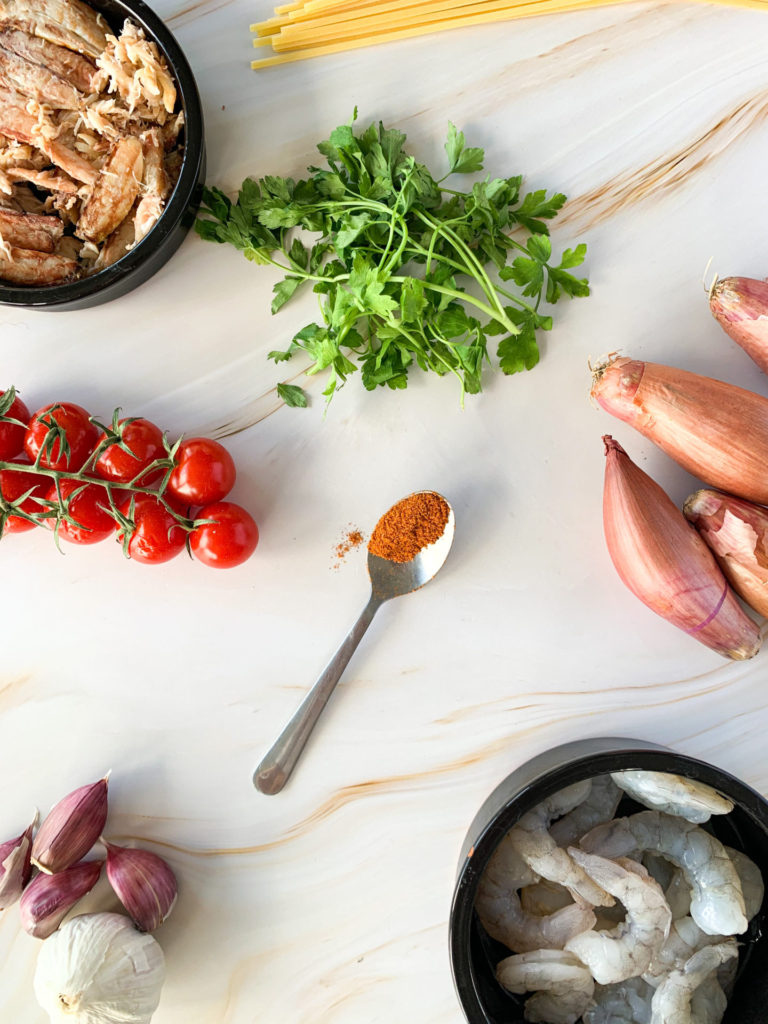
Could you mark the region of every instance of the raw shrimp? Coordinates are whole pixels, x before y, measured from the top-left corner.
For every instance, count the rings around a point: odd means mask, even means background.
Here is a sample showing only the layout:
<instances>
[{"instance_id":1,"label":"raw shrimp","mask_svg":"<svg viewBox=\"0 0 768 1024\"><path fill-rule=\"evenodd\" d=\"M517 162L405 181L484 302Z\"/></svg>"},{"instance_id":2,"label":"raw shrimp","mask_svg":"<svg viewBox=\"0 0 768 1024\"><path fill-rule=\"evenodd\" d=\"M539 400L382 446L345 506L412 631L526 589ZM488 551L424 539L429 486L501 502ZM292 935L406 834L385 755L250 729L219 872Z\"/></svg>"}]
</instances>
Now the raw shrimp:
<instances>
[{"instance_id":1,"label":"raw shrimp","mask_svg":"<svg viewBox=\"0 0 768 1024\"><path fill-rule=\"evenodd\" d=\"M558 846L565 847L574 843L587 831L597 825L612 819L616 812L622 793L613 781L610 775L603 775L592 778L590 792L584 800L568 813L552 824L549 831Z\"/></svg>"},{"instance_id":2,"label":"raw shrimp","mask_svg":"<svg viewBox=\"0 0 768 1024\"><path fill-rule=\"evenodd\" d=\"M594 881L622 903L626 909L626 920L608 932L587 931L569 940L564 948L579 958L591 971L596 981L604 985L613 984L643 973L661 949L669 933L671 914L661 888L640 864L626 861L616 862L569 847L569 853Z\"/></svg>"},{"instance_id":3,"label":"raw shrimp","mask_svg":"<svg viewBox=\"0 0 768 1024\"><path fill-rule=\"evenodd\" d=\"M747 919L751 921L761 908L764 895L764 885L761 872L757 866L747 855L740 851L726 846L725 849L734 866L739 877L745 902L745 911Z\"/></svg>"},{"instance_id":4,"label":"raw shrimp","mask_svg":"<svg viewBox=\"0 0 768 1024\"><path fill-rule=\"evenodd\" d=\"M629 978L620 983L607 986L595 985L594 1004L583 1014L583 1024L649 1024L651 1017L651 1002L654 991L642 978Z\"/></svg>"},{"instance_id":5,"label":"raw shrimp","mask_svg":"<svg viewBox=\"0 0 768 1024\"><path fill-rule=\"evenodd\" d=\"M716 973L711 973L695 990L691 999L691 1020L697 1024L720 1024L725 1013L727 1005L727 999ZM727 963L735 965L737 961L732 957Z\"/></svg>"},{"instance_id":6,"label":"raw shrimp","mask_svg":"<svg viewBox=\"0 0 768 1024\"><path fill-rule=\"evenodd\" d=\"M687 961L698 951L708 945L715 945L728 940L723 936L711 936L702 931L690 916L686 916L672 922L669 934L664 944L642 976L655 989L671 971L682 969Z\"/></svg>"},{"instance_id":7,"label":"raw shrimp","mask_svg":"<svg viewBox=\"0 0 768 1024\"><path fill-rule=\"evenodd\" d=\"M690 915L691 897L691 890L684 873L681 869L677 869L665 891L665 896L669 905L674 920Z\"/></svg>"},{"instance_id":8,"label":"raw shrimp","mask_svg":"<svg viewBox=\"0 0 768 1024\"><path fill-rule=\"evenodd\" d=\"M623 771L611 774L616 785L649 809L662 811L674 816L680 816L693 823L700 824L708 821L712 814L726 814L733 810L733 803L711 787L695 780L668 773L649 771Z\"/></svg>"},{"instance_id":9,"label":"raw shrimp","mask_svg":"<svg viewBox=\"0 0 768 1024\"><path fill-rule=\"evenodd\" d=\"M686 820L656 811L646 811L600 825L583 837L580 845L586 851L608 857L636 856L650 850L661 854L682 870L691 889L691 916L706 934L730 935L744 932L748 925L739 877L723 845L713 836Z\"/></svg>"},{"instance_id":10,"label":"raw shrimp","mask_svg":"<svg viewBox=\"0 0 768 1024\"><path fill-rule=\"evenodd\" d=\"M559 950L541 949L506 958L497 965L496 978L504 988L516 994L534 991L534 995L527 1000L525 1006L525 1020L545 1024L575 1024L591 1004L594 990L594 981L588 969L575 956Z\"/></svg>"},{"instance_id":11,"label":"raw shrimp","mask_svg":"<svg viewBox=\"0 0 768 1024\"><path fill-rule=\"evenodd\" d=\"M545 880L540 881L524 887L520 891L520 901L523 908L527 913L539 916L551 914L571 904L573 900L567 889L555 883Z\"/></svg>"},{"instance_id":12,"label":"raw shrimp","mask_svg":"<svg viewBox=\"0 0 768 1024\"><path fill-rule=\"evenodd\" d=\"M550 823L553 819L570 811L585 800L590 790L590 780L584 780L557 792L522 817L508 834L508 838L528 865L540 876L563 885L578 899L584 900L593 906L612 905L614 900L596 885L572 859L566 851L558 847L547 830Z\"/></svg>"},{"instance_id":13,"label":"raw shrimp","mask_svg":"<svg viewBox=\"0 0 768 1024\"><path fill-rule=\"evenodd\" d=\"M570 937L593 926L595 917L591 910L572 902L550 914L540 917L523 910L517 890L522 886L535 881L537 877L522 859L507 835L502 841L488 863L480 881L475 902L475 909L484 928L491 937L501 942L514 952L528 952L544 947L560 949Z\"/></svg>"},{"instance_id":14,"label":"raw shrimp","mask_svg":"<svg viewBox=\"0 0 768 1024\"><path fill-rule=\"evenodd\" d=\"M697 951L686 963L682 970L674 970L663 980L654 993L652 1004L651 1024L698 1024L699 1018L693 1016L691 1003L694 992L717 967L737 955L738 951L735 940L729 940L716 945L707 946Z\"/></svg>"}]
</instances>

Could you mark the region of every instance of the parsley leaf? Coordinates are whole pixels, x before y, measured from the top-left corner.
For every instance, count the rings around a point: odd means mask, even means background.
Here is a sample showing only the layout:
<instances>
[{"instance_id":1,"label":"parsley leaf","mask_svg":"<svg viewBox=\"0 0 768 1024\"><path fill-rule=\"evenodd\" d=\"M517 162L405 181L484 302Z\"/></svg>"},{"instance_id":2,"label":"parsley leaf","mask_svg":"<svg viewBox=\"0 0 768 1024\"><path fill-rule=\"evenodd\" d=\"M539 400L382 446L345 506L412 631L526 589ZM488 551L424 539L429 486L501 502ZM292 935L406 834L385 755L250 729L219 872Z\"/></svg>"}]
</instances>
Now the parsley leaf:
<instances>
[{"instance_id":1,"label":"parsley leaf","mask_svg":"<svg viewBox=\"0 0 768 1024\"><path fill-rule=\"evenodd\" d=\"M491 362L486 339L497 338L496 360L505 375L532 369L540 359L537 335L552 328L552 316L539 310L542 304L589 294L588 282L570 272L585 260L586 247L582 242L554 256L548 224L563 206L566 196L538 189L525 193L521 174L476 181L467 192L448 188L405 149L406 135L379 122L359 130L355 114L348 124L337 127L317 146L326 166L311 166L304 180L269 175L244 181L235 201L214 186L205 189L196 228L203 240L234 246L253 263L275 266L282 274L273 287L272 312L276 312L305 288L315 291L320 303L320 318L297 331L287 349L268 353L276 363L288 360L300 349L312 360L307 375L326 374L323 392L328 399L358 370L364 387L406 388L411 374L420 371L455 377L463 395L481 392L483 367ZM466 145L465 135L450 122L445 147L450 175L482 171L484 150ZM288 405L303 407L308 403L301 387L280 383L277 392Z\"/></svg>"}]
</instances>

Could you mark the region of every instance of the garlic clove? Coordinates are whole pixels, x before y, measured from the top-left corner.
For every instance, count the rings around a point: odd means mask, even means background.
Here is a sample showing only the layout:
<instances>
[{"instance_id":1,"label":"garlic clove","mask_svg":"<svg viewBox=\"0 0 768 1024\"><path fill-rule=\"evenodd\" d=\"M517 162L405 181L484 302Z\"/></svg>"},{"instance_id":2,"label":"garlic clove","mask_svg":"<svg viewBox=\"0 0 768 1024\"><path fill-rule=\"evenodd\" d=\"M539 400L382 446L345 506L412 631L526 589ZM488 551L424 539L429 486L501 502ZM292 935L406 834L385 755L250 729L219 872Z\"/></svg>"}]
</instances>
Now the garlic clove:
<instances>
[{"instance_id":1,"label":"garlic clove","mask_svg":"<svg viewBox=\"0 0 768 1024\"><path fill-rule=\"evenodd\" d=\"M39 873L23 892L19 906L21 924L28 933L38 938L46 938L52 934L75 903L94 887L101 873L102 861L90 861L77 864L53 875Z\"/></svg>"},{"instance_id":2,"label":"garlic clove","mask_svg":"<svg viewBox=\"0 0 768 1024\"><path fill-rule=\"evenodd\" d=\"M33 822L21 835L0 845L0 910L3 910L15 903L20 897L30 878L32 869L31 858L32 835L38 819L37 813Z\"/></svg>"},{"instance_id":3,"label":"garlic clove","mask_svg":"<svg viewBox=\"0 0 768 1024\"><path fill-rule=\"evenodd\" d=\"M759 628L744 612L707 546L659 485L633 463L621 446L611 436L604 436L606 459L603 507L604 532L610 556L619 575L627 587L654 612L721 655L740 661L753 657L760 649L761 639Z\"/></svg>"},{"instance_id":4,"label":"garlic clove","mask_svg":"<svg viewBox=\"0 0 768 1024\"><path fill-rule=\"evenodd\" d=\"M165 972L163 952L156 940L149 935L139 933L124 915L111 913L97 913L74 916L41 945L34 978L34 989L37 1000L55 1024L117 1024L148 1024L158 1005Z\"/></svg>"},{"instance_id":5,"label":"garlic clove","mask_svg":"<svg viewBox=\"0 0 768 1024\"><path fill-rule=\"evenodd\" d=\"M695 527L714 554L724 574L738 594L759 614L768 617L768 510L728 494L701 488L687 499L683 508L684 514Z\"/></svg>"},{"instance_id":6,"label":"garlic clove","mask_svg":"<svg viewBox=\"0 0 768 1024\"><path fill-rule=\"evenodd\" d=\"M59 872L78 862L91 848L98 839L106 821L108 776L96 782L79 788L58 802L44 820L32 846L32 862L44 872L51 873Z\"/></svg>"},{"instance_id":7,"label":"garlic clove","mask_svg":"<svg viewBox=\"0 0 768 1024\"><path fill-rule=\"evenodd\" d=\"M169 916L177 896L177 882L172 870L162 858L148 851L117 846L102 839L107 851L106 872L114 891L138 927L145 932L153 931Z\"/></svg>"},{"instance_id":8,"label":"garlic clove","mask_svg":"<svg viewBox=\"0 0 768 1024\"><path fill-rule=\"evenodd\" d=\"M717 281L710 294L710 309L719 323L730 337L739 344L750 357L764 372L768 373L768 282L744 277L730 277Z\"/></svg>"}]
</instances>

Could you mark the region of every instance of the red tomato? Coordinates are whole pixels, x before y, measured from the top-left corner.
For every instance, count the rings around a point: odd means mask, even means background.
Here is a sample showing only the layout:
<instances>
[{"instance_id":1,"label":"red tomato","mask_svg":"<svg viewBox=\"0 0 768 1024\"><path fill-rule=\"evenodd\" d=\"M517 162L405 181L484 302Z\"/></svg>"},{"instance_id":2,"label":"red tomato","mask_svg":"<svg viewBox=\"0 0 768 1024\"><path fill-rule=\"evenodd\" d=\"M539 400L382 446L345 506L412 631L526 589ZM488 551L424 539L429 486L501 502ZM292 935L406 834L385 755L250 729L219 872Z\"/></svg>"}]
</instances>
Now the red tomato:
<instances>
[{"instance_id":1,"label":"red tomato","mask_svg":"<svg viewBox=\"0 0 768 1024\"><path fill-rule=\"evenodd\" d=\"M25 427L0 421L0 461L12 461L23 449L24 445ZM16 419L28 425L30 418L30 414L28 408L17 396L4 415L11 418ZM0 397L6 393L0 390Z\"/></svg>"},{"instance_id":2,"label":"red tomato","mask_svg":"<svg viewBox=\"0 0 768 1024\"><path fill-rule=\"evenodd\" d=\"M214 523L199 526L190 534L190 545L192 553L198 560L211 567L226 568L237 566L247 560L254 551L258 543L259 535L257 524L246 510L231 502L216 502L202 508L197 515L197 519L214 519Z\"/></svg>"},{"instance_id":3,"label":"red tomato","mask_svg":"<svg viewBox=\"0 0 768 1024\"><path fill-rule=\"evenodd\" d=\"M56 437L47 452L43 453L40 460L41 465L54 469L75 472L83 466L94 446L99 431L90 421L88 412L78 405L70 403L53 403L37 411L32 418L25 435L24 446L29 459L33 464L43 448L53 420L64 433L70 452L62 451L60 438Z\"/></svg>"},{"instance_id":4,"label":"red tomato","mask_svg":"<svg viewBox=\"0 0 768 1024\"><path fill-rule=\"evenodd\" d=\"M50 487L50 478L35 473L10 470L2 470L0 474L0 494L7 501L16 501L28 491L33 491L21 505L21 509L28 513L40 512L44 509L35 499L36 497L45 498ZM35 524L19 516L11 514L5 521L5 525L2 529L2 535L24 532L33 529ZM20 461L19 464L29 465Z\"/></svg>"},{"instance_id":5,"label":"red tomato","mask_svg":"<svg viewBox=\"0 0 768 1024\"><path fill-rule=\"evenodd\" d=\"M136 494L134 503L133 518L136 528L128 543L128 553L133 560L146 564L156 564L166 562L184 550L187 533L161 502L154 495ZM130 495L120 505L121 511L127 515L130 508ZM123 542L123 530L118 531L118 541Z\"/></svg>"},{"instance_id":6,"label":"red tomato","mask_svg":"<svg viewBox=\"0 0 768 1024\"><path fill-rule=\"evenodd\" d=\"M176 454L176 467L170 477L167 490L173 496L190 505L202 506L221 501L231 490L235 482L236 472L232 458L225 448L216 441L205 438L193 438L182 442Z\"/></svg>"},{"instance_id":7,"label":"red tomato","mask_svg":"<svg viewBox=\"0 0 768 1024\"><path fill-rule=\"evenodd\" d=\"M101 478L124 483L131 483L142 470L156 459L164 457L166 453L163 443L163 434L155 424L143 418L138 418L127 423L122 432L123 443L129 448L129 453L116 442L107 447L98 458L95 464L95 471ZM159 479L163 474L163 470L156 470L136 481L142 487ZM97 447L105 439L105 434L101 433L93 447ZM120 424L124 424L126 420L120 420Z\"/></svg>"},{"instance_id":8,"label":"red tomato","mask_svg":"<svg viewBox=\"0 0 768 1024\"><path fill-rule=\"evenodd\" d=\"M109 512L109 499L106 489L96 484L83 485L81 481L63 480L60 484L61 494L65 499L79 490L69 502L68 507L69 515L77 521L77 525L62 521L59 527L58 536L63 539L76 544L90 544L104 540L114 532L117 523ZM50 501L57 501L57 494L55 485L49 489L47 496Z\"/></svg>"}]
</instances>

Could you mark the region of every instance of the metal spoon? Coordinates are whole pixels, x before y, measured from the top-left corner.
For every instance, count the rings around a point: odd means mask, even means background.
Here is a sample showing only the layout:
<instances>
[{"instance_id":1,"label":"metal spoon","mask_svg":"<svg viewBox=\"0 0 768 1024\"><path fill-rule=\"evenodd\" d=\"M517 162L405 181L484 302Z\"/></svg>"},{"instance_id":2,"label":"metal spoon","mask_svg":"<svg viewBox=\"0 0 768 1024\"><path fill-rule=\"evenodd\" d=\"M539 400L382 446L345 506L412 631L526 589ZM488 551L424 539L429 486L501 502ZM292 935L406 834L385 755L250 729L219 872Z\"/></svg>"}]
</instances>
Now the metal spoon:
<instances>
[{"instance_id":1,"label":"metal spoon","mask_svg":"<svg viewBox=\"0 0 768 1024\"><path fill-rule=\"evenodd\" d=\"M452 544L455 528L454 512L446 501L450 512L443 533L437 541L421 549L411 561L400 563L381 558L368 552L368 569L372 587L370 599L346 638L277 740L256 768L253 777L254 786L266 795L273 795L281 791L288 780L321 714L350 659L380 606L387 600L417 590L434 577L444 563Z\"/></svg>"}]
</instances>

